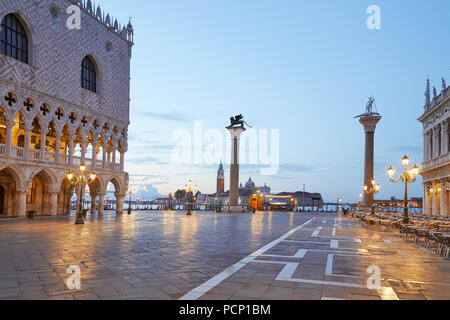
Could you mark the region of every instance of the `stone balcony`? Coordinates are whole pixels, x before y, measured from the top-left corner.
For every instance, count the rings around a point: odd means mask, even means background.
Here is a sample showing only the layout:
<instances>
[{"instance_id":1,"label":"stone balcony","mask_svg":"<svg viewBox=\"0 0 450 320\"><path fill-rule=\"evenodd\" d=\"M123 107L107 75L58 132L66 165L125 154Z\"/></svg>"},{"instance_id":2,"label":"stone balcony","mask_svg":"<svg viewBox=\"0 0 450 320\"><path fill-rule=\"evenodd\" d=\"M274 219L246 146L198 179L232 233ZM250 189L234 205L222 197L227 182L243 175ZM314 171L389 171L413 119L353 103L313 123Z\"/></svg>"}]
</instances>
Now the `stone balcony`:
<instances>
[{"instance_id":1,"label":"stone balcony","mask_svg":"<svg viewBox=\"0 0 450 320\"><path fill-rule=\"evenodd\" d=\"M433 169L446 165L450 163L450 152L444 154L430 160L423 162L422 166L422 170L424 171Z\"/></svg>"},{"instance_id":2,"label":"stone balcony","mask_svg":"<svg viewBox=\"0 0 450 320\"><path fill-rule=\"evenodd\" d=\"M7 156L7 146L4 144L0 144L0 160L5 157L12 159L27 161L40 162L50 164L66 166L77 168L82 162L82 156L73 156L71 157L67 154L60 154L57 162L56 157L54 152L50 152L46 151L44 160L41 156L41 150L30 149L28 158L24 157L25 152L23 147L11 146L10 154L11 155ZM89 169L110 171L119 172L123 172L124 169L120 163L99 160L95 161L92 158L88 157L84 159L84 163Z\"/></svg>"}]
</instances>

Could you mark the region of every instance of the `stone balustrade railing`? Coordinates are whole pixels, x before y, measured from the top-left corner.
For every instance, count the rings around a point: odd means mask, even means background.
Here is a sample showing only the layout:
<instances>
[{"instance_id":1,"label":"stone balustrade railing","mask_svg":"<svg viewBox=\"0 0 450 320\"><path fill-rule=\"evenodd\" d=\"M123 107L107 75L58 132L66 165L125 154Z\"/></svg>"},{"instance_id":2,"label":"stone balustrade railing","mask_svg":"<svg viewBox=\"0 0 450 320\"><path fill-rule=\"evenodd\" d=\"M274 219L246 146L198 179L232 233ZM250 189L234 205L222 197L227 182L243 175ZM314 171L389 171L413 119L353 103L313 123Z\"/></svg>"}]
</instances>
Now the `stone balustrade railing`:
<instances>
[{"instance_id":1,"label":"stone balustrade railing","mask_svg":"<svg viewBox=\"0 0 450 320\"><path fill-rule=\"evenodd\" d=\"M449 152L433 159L426 161L423 164L423 170L425 170L441 164L443 164L450 161L450 152Z\"/></svg>"},{"instance_id":2,"label":"stone balustrade railing","mask_svg":"<svg viewBox=\"0 0 450 320\"><path fill-rule=\"evenodd\" d=\"M105 161L105 163L101 160L97 160L97 161L94 167L92 158L85 158L84 164L90 168L97 169L101 169L113 171L123 171L120 163L116 163ZM40 161L50 163L57 163L55 157L55 153L46 151L44 160L41 159L41 150L31 149L29 151L29 159L35 161ZM12 146L10 152L10 157L13 158L24 159L25 152L23 147L16 146ZM59 163L70 165L69 160L70 158L68 154L59 154ZM72 156L72 166L79 166L82 161L80 156ZM5 144L0 144L0 156L6 156L7 152L7 148Z\"/></svg>"}]
</instances>

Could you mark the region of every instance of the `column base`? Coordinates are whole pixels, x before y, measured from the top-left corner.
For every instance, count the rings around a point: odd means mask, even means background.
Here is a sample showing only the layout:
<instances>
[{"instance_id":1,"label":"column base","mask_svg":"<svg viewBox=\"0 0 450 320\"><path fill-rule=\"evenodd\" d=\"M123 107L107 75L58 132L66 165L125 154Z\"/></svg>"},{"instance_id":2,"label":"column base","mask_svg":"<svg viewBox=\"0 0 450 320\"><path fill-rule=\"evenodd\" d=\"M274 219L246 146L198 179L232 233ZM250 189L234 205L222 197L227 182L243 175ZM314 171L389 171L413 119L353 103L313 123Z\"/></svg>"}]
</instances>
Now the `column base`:
<instances>
[{"instance_id":1,"label":"column base","mask_svg":"<svg viewBox=\"0 0 450 320\"><path fill-rule=\"evenodd\" d=\"M243 213L248 212L247 207L243 206L227 206L229 207L224 207L223 212L232 213Z\"/></svg>"}]
</instances>

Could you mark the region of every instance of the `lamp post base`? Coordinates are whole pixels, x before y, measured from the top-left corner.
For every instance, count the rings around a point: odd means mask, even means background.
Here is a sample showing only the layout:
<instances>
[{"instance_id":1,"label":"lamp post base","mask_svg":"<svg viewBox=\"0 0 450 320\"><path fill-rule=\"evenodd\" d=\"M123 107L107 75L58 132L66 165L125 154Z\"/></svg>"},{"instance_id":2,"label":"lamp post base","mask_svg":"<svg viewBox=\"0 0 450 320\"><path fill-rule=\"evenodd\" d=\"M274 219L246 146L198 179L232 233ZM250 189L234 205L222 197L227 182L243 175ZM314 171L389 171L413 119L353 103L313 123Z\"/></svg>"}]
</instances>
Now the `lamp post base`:
<instances>
[{"instance_id":1,"label":"lamp post base","mask_svg":"<svg viewBox=\"0 0 450 320\"><path fill-rule=\"evenodd\" d=\"M77 217L76 222L75 220L75 225L83 225L85 224L82 218L81 217Z\"/></svg>"},{"instance_id":2,"label":"lamp post base","mask_svg":"<svg viewBox=\"0 0 450 320\"><path fill-rule=\"evenodd\" d=\"M127 211L129 216L130 214L131 216L131 213L132 211L130 207L129 207Z\"/></svg>"}]
</instances>

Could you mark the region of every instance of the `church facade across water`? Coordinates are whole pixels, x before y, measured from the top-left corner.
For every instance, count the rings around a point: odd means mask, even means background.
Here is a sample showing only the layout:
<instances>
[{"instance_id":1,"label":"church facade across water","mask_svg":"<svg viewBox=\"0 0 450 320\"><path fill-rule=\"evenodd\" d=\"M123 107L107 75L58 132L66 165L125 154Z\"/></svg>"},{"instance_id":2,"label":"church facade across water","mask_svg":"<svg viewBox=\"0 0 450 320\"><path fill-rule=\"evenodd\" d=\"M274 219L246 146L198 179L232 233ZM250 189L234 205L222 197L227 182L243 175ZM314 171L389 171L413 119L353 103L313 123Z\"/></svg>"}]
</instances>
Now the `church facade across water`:
<instances>
[{"instance_id":1,"label":"church facade across water","mask_svg":"<svg viewBox=\"0 0 450 320\"><path fill-rule=\"evenodd\" d=\"M279 207L283 201L288 206L296 206L300 208L304 205L310 207L323 207L323 200L320 193L299 192L288 192L272 193L271 187L265 182L264 185L257 186L251 177L244 183L241 182L238 189L238 206L248 207L253 197L262 198L261 203L262 203L269 207L271 202L276 203ZM229 191L225 191L225 173L223 164L221 162L217 171L217 184L216 188L217 192L213 194L203 194L199 196L198 203L212 205L212 204L225 206L229 205Z\"/></svg>"}]
</instances>

